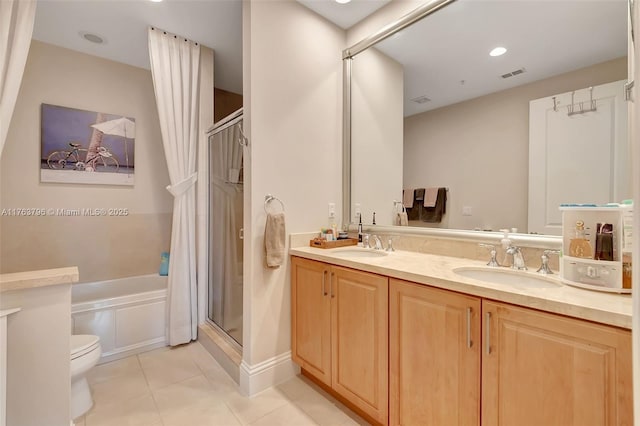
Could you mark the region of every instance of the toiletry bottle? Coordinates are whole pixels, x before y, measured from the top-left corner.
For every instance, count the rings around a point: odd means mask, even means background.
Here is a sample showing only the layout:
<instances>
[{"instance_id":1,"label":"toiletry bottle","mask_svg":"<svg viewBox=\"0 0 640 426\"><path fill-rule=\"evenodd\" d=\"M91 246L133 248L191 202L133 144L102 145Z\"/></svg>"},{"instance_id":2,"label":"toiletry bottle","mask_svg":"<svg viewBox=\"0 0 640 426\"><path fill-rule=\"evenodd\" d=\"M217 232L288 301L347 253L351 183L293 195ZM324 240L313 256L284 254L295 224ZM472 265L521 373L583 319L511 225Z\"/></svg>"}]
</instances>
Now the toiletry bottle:
<instances>
[{"instance_id":1,"label":"toiletry bottle","mask_svg":"<svg viewBox=\"0 0 640 426\"><path fill-rule=\"evenodd\" d=\"M624 253L622 257L622 288L628 289L632 289L632 269L631 254Z\"/></svg>"},{"instance_id":2,"label":"toiletry bottle","mask_svg":"<svg viewBox=\"0 0 640 426\"><path fill-rule=\"evenodd\" d=\"M358 246L363 246L363 242L362 221L361 215L359 215L358 232Z\"/></svg>"},{"instance_id":3,"label":"toiletry bottle","mask_svg":"<svg viewBox=\"0 0 640 426\"><path fill-rule=\"evenodd\" d=\"M581 219L576 222L575 237L570 240L569 251L570 256L581 258L592 258L593 254L593 250L591 245L589 241L585 235L584 223Z\"/></svg>"}]
</instances>

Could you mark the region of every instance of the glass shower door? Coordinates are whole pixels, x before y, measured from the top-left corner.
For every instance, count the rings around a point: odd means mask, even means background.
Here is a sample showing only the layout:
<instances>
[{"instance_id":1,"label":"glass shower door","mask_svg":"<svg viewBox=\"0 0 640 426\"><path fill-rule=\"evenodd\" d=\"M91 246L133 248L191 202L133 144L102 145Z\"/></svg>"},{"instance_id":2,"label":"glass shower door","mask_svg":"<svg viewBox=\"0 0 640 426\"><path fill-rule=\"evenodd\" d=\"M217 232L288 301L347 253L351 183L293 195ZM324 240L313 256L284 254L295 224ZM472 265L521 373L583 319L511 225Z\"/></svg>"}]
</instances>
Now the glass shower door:
<instances>
[{"instance_id":1,"label":"glass shower door","mask_svg":"<svg viewBox=\"0 0 640 426\"><path fill-rule=\"evenodd\" d=\"M242 115L213 131L209 138L209 271L208 296L208 318L240 345L242 344L243 264L243 244L242 237L243 215L243 150L241 129Z\"/></svg>"}]
</instances>

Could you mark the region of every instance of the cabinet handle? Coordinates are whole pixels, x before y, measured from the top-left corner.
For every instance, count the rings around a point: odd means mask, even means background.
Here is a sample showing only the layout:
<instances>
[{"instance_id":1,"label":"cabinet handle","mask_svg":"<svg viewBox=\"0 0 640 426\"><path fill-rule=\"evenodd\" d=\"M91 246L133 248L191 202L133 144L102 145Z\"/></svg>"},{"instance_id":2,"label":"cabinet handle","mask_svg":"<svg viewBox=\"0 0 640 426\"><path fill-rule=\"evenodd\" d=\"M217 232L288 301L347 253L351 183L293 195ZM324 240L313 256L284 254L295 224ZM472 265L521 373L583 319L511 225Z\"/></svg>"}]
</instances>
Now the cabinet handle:
<instances>
[{"instance_id":1,"label":"cabinet handle","mask_svg":"<svg viewBox=\"0 0 640 426\"><path fill-rule=\"evenodd\" d=\"M325 280L327 272L327 270L323 270L322 277L322 294L323 296L327 296L326 288L325 284Z\"/></svg>"},{"instance_id":2,"label":"cabinet handle","mask_svg":"<svg viewBox=\"0 0 640 426\"><path fill-rule=\"evenodd\" d=\"M471 324L472 308L468 307L466 310L467 316L467 325L466 323L467 329L467 348L471 348L473 343L471 339Z\"/></svg>"},{"instance_id":3,"label":"cabinet handle","mask_svg":"<svg viewBox=\"0 0 640 426\"><path fill-rule=\"evenodd\" d=\"M486 337L485 346L486 354L489 355L491 354L490 339L490 329L491 313L487 311L485 318L485 323Z\"/></svg>"},{"instance_id":4,"label":"cabinet handle","mask_svg":"<svg viewBox=\"0 0 640 426\"><path fill-rule=\"evenodd\" d=\"M333 281L335 274L334 272L331 273L330 282L330 297L333 298L335 297L333 290Z\"/></svg>"}]
</instances>

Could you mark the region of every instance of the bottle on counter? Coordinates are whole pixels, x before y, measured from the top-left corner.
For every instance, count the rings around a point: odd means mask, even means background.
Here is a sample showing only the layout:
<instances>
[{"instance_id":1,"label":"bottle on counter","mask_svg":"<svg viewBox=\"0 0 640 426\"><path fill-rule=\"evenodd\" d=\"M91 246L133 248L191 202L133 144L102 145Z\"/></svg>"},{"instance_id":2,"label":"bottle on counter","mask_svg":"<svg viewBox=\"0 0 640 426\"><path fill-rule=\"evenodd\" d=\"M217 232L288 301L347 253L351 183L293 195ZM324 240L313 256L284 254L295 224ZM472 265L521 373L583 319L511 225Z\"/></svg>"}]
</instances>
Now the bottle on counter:
<instances>
[{"instance_id":1,"label":"bottle on counter","mask_svg":"<svg viewBox=\"0 0 640 426\"><path fill-rule=\"evenodd\" d=\"M576 222L575 237L570 240L569 255L573 257L584 258L593 258L593 249L590 243L585 234L584 223L581 219Z\"/></svg>"}]
</instances>

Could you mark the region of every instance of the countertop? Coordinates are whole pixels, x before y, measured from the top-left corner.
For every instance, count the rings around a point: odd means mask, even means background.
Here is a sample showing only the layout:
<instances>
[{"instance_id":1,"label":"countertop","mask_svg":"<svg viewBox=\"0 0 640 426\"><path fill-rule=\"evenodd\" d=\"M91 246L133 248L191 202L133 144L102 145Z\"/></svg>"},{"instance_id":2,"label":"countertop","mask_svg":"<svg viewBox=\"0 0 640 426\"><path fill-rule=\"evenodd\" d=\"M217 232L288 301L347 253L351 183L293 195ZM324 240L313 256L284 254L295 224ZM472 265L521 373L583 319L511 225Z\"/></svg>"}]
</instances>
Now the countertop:
<instances>
[{"instance_id":1,"label":"countertop","mask_svg":"<svg viewBox=\"0 0 640 426\"><path fill-rule=\"evenodd\" d=\"M385 256L370 258L349 258L339 257L335 254L346 249L322 249L310 247L296 247L289 250L290 255L315 260L413 282L512 304L624 328L631 329L632 321L632 296L601 292L574 287L561 283L557 274L547 277L561 285L548 288L519 287L515 285L496 284L457 275L453 270L460 267L486 267L486 262L405 251L394 251ZM518 274L540 276L534 271L517 271Z\"/></svg>"},{"instance_id":2,"label":"countertop","mask_svg":"<svg viewBox=\"0 0 640 426\"><path fill-rule=\"evenodd\" d=\"M0 292L12 291L17 290L64 284L70 284L78 282L79 278L78 267L70 267L13 273L0 274Z\"/></svg>"}]
</instances>

